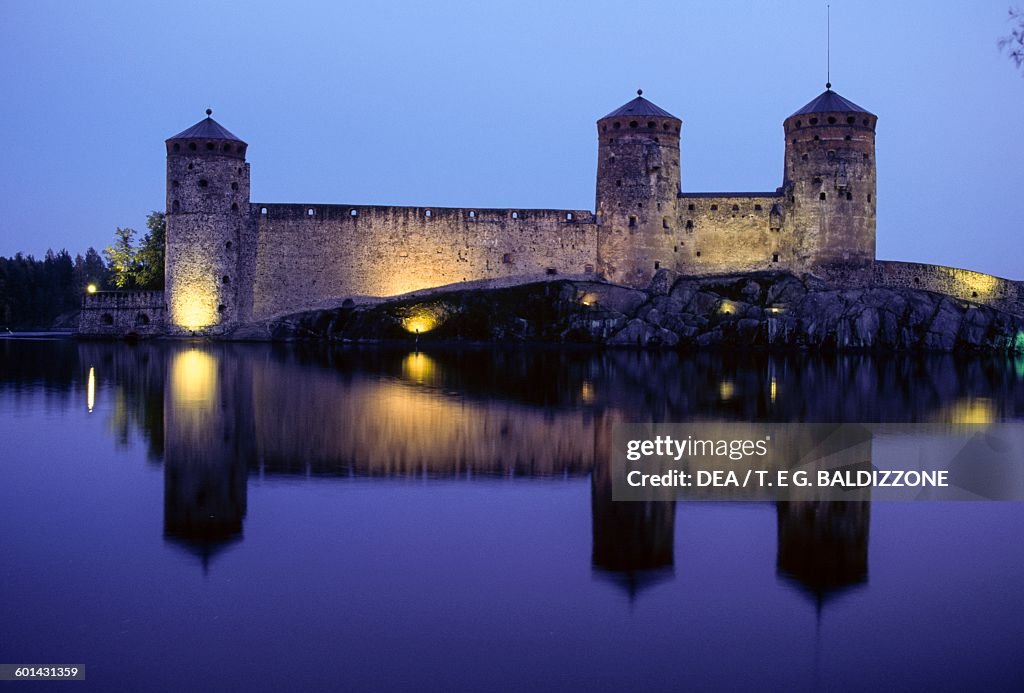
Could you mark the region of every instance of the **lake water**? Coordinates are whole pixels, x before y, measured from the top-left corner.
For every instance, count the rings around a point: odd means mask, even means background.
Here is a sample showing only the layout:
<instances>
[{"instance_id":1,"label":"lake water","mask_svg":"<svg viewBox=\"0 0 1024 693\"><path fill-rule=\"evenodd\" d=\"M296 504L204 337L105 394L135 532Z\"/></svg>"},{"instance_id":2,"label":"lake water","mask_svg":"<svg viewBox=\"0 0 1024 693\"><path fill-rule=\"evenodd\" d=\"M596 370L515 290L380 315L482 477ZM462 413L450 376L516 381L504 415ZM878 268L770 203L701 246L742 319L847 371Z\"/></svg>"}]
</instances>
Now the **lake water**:
<instances>
[{"instance_id":1,"label":"lake water","mask_svg":"<svg viewBox=\"0 0 1024 693\"><path fill-rule=\"evenodd\" d=\"M695 355L547 350L438 352L211 344L108 344L21 340L0 342L0 663L84 663L86 683L61 683L60 690L649 690L765 688L782 690L1019 689L1024 685L1024 503L614 503L605 467L610 426L625 421L999 422L1024 419L1024 360L839 356Z\"/></svg>"}]
</instances>

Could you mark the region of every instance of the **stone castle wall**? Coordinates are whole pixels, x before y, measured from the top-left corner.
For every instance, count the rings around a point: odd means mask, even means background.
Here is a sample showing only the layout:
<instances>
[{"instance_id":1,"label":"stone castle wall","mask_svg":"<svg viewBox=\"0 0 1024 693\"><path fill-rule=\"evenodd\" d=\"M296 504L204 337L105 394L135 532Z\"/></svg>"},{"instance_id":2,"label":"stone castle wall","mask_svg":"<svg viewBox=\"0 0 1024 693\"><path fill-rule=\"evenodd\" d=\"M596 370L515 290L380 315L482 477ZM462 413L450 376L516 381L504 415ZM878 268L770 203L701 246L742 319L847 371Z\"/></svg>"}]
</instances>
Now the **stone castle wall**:
<instances>
[{"instance_id":1,"label":"stone castle wall","mask_svg":"<svg viewBox=\"0 0 1024 693\"><path fill-rule=\"evenodd\" d=\"M83 295L78 331L81 335L119 337L129 334L136 334L140 336L154 336L162 334L166 327L166 310L164 291L110 291Z\"/></svg>"},{"instance_id":2,"label":"stone castle wall","mask_svg":"<svg viewBox=\"0 0 1024 693\"><path fill-rule=\"evenodd\" d=\"M583 210L472 209L298 204L253 204L251 218L255 237L252 274L252 320L306 309L325 301L367 296L390 296L458 282L532 275L558 275L581 276L595 272L596 230L593 212Z\"/></svg>"}]
</instances>

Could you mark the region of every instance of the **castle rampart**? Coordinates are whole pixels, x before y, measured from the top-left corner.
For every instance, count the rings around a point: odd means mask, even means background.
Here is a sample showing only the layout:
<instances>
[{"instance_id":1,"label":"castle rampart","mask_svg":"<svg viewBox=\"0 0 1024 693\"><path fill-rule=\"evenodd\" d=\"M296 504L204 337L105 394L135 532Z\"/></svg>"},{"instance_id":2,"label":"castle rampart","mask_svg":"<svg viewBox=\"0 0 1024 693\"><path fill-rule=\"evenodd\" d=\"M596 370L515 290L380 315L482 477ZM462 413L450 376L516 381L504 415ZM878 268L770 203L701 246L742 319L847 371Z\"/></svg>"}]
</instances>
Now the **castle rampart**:
<instances>
[{"instance_id":1,"label":"castle rampart","mask_svg":"<svg viewBox=\"0 0 1024 693\"><path fill-rule=\"evenodd\" d=\"M166 310L163 291L107 291L83 295L79 323L79 333L94 336L120 337L130 334L141 336L154 336L163 334L166 328Z\"/></svg>"},{"instance_id":2,"label":"castle rampart","mask_svg":"<svg viewBox=\"0 0 1024 693\"><path fill-rule=\"evenodd\" d=\"M596 240L594 213L586 210L553 210L297 204L254 204L251 209L256 228L255 272L252 287L254 320L301 310L326 300L373 296L390 296L458 282L539 274L580 276L593 275Z\"/></svg>"}]
</instances>

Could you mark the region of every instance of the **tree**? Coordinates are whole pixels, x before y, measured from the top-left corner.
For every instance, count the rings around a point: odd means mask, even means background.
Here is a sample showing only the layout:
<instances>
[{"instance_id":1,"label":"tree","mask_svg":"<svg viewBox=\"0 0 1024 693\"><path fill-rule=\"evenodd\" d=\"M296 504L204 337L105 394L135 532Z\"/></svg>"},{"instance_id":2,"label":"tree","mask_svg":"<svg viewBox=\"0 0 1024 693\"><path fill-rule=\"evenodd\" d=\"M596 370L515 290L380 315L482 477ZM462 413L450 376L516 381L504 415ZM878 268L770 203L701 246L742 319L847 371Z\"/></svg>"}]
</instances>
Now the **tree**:
<instances>
[{"instance_id":1,"label":"tree","mask_svg":"<svg viewBox=\"0 0 1024 693\"><path fill-rule=\"evenodd\" d=\"M1009 16L1009 21L1013 22L1014 26L1010 34L999 39L998 44L999 48L1008 52L1010 59L1014 61L1018 69L1024 67L1024 11L1019 8L1010 8L1008 12Z\"/></svg>"},{"instance_id":2,"label":"tree","mask_svg":"<svg viewBox=\"0 0 1024 693\"><path fill-rule=\"evenodd\" d=\"M134 246L134 237L136 233L135 229L118 227L115 232L115 241L113 245L107 247L103 252L106 257L114 285L120 289L130 289L136 286L137 265L138 261L136 248Z\"/></svg>"},{"instance_id":3,"label":"tree","mask_svg":"<svg viewBox=\"0 0 1024 693\"><path fill-rule=\"evenodd\" d=\"M134 244L135 230L130 228L117 228L115 232L115 243L104 250L113 284L120 289L161 290L164 285L164 264L166 229L165 213L154 211L147 216L146 224L148 230L137 249Z\"/></svg>"},{"instance_id":4,"label":"tree","mask_svg":"<svg viewBox=\"0 0 1024 693\"><path fill-rule=\"evenodd\" d=\"M150 290L159 290L164 288L164 264L166 229L166 220L163 212L153 211L147 216L146 221L148 232L142 239L136 258L136 285L140 288Z\"/></svg>"}]
</instances>

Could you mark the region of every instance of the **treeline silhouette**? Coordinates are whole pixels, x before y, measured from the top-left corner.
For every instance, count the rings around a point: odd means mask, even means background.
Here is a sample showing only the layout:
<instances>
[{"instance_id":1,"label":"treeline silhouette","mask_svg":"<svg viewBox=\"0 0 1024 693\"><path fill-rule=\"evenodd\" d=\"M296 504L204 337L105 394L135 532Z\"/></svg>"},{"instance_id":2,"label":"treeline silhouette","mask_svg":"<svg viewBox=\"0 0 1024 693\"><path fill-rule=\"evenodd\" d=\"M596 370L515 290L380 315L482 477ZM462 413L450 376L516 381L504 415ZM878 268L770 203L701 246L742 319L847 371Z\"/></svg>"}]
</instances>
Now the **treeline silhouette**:
<instances>
[{"instance_id":1,"label":"treeline silhouette","mask_svg":"<svg viewBox=\"0 0 1024 693\"><path fill-rule=\"evenodd\" d=\"M91 246L84 255L78 254L73 259L66 249L58 252L49 249L42 260L18 252L14 257L0 257L0 331L12 329L62 327L71 327L75 315L80 308L82 296L91 283L101 290L109 288L110 274L104 258Z\"/></svg>"}]
</instances>

